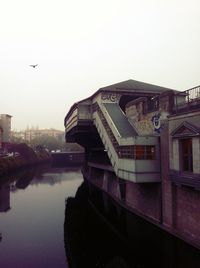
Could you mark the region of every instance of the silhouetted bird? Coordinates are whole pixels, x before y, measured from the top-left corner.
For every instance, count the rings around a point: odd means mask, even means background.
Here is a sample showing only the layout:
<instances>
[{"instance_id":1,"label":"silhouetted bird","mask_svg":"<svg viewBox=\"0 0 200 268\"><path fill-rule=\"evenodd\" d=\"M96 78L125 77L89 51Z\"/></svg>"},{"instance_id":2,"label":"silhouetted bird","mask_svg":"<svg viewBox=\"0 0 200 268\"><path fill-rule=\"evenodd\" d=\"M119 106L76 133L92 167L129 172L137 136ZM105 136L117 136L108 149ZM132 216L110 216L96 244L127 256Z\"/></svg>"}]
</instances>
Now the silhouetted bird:
<instances>
[{"instance_id":1,"label":"silhouetted bird","mask_svg":"<svg viewBox=\"0 0 200 268\"><path fill-rule=\"evenodd\" d=\"M29 66L34 68L39 65L37 64L35 65L29 65Z\"/></svg>"}]
</instances>

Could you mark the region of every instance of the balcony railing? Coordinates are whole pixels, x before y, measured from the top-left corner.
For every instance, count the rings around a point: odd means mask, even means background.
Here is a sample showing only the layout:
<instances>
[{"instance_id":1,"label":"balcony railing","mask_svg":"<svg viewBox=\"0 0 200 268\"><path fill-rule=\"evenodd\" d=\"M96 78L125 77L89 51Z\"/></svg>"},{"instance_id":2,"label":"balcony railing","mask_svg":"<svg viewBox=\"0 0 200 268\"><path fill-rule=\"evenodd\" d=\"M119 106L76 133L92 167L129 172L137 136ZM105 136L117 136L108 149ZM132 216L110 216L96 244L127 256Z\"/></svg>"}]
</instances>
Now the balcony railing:
<instances>
[{"instance_id":1,"label":"balcony railing","mask_svg":"<svg viewBox=\"0 0 200 268\"><path fill-rule=\"evenodd\" d=\"M181 92L175 95L174 113L184 112L191 111L195 110L200 108L200 86L198 86L193 88L192 88L183 92Z\"/></svg>"}]
</instances>

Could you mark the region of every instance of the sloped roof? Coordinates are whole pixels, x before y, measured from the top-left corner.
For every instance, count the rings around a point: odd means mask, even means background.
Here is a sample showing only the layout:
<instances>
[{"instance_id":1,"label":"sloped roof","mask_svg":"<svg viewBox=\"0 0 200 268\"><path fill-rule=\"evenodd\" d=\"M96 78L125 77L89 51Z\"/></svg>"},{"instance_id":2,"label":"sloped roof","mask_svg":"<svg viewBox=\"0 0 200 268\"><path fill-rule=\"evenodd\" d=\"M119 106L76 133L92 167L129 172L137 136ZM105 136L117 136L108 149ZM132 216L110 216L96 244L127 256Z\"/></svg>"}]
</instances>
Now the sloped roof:
<instances>
[{"instance_id":1,"label":"sloped roof","mask_svg":"<svg viewBox=\"0 0 200 268\"><path fill-rule=\"evenodd\" d=\"M153 94L158 94L162 93L166 91L170 91L179 92L179 91L172 89L155 85L138 81L130 79L131 80L128 80L117 83L104 87L99 88L99 89L90 96L87 98L79 101L73 104L66 116L64 122L66 122L66 118L70 115L72 110L80 103L87 100L90 100L95 96L100 93L104 91L112 92L118 92L126 94L131 94L133 93L141 95L140 94L148 95L152 93Z\"/></svg>"},{"instance_id":2,"label":"sloped roof","mask_svg":"<svg viewBox=\"0 0 200 268\"><path fill-rule=\"evenodd\" d=\"M163 93L161 92L172 90L176 91L176 90L168 88L155 85L138 81L130 79L131 80L128 80L124 81L104 87L103 87L98 90L103 91L143 91L151 93Z\"/></svg>"}]
</instances>

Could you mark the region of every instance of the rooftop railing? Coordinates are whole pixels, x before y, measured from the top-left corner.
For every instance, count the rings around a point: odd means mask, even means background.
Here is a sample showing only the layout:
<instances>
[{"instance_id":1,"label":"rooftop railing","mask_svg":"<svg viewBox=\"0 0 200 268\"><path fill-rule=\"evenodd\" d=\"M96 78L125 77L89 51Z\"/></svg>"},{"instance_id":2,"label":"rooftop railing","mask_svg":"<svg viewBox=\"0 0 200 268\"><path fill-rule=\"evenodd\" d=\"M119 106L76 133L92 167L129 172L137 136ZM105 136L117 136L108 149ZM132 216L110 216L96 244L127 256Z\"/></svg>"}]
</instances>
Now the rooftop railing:
<instances>
[{"instance_id":1,"label":"rooftop railing","mask_svg":"<svg viewBox=\"0 0 200 268\"><path fill-rule=\"evenodd\" d=\"M200 108L200 84L199 86L189 89L183 92L181 92L175 95L175 99L174 110L175 113L192 111Z\"/></svg>"},{"instance_id":2,"label":"rooftop railing","mask_svg":"<svg viewBox=\"0 0 200 268\"><path fill-rule=\"evenodd\" d=\"M187 102L190 102L196 99L200 98L200 84L199 86L192 88L188 90L186 90L187 96Z\"/></svg>"}]
</instances>

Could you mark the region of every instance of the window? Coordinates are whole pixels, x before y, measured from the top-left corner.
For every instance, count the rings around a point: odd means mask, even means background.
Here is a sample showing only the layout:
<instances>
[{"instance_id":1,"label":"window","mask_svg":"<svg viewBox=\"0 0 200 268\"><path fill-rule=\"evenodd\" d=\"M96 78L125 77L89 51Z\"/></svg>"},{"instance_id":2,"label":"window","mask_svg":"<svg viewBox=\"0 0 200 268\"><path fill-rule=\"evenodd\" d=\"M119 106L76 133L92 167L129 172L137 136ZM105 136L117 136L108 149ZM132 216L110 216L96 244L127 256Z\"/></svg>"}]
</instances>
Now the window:
<instances>
[{"instance_id":1,"label":"window","mask_svg":"<svg viewBox=\"0 0 200 268\"><path fill-rule=\"evenodd\" d=\"M180 153L182 154L180 155L181 165L182 171L186 171L193 172L193 165L192 148L192 138L189 138L185 139L181 139L180 141L181 149Z\"/></svg>"},{"instance_id":2,"label":"window","mask_svg":"<svg viewBox=\"0 0 200 268\"><path fill-rule=\"evenodd\" d=\"M119 146L118 152L118 156L121 158L133 159L142 160L155 160L156 158L156 153L155 146L153 145L137 145L133 146Z\"/></svg>"},{"instance_id":3,"label":"window","mask_svg":"<svg viewBox=\"0 0 200 268\"><path fill-rule=\"evenodd\" d=\"M136 145L135 148L135 153L136 159L143 159L154 160L155 158L155 146L141 145Z\"/></svg>"},{"instance_id":4,"label":"window","mask_svg":"<svg viewBox=\"0 0 200 268\"><path fill-rule=\"evenodd\" d=\"M121 146L118 151L118 154L120 158L125 158L129 159L130 158L134 159L135 158L134 153L134 146Z\"/></svg>"},{"instance_id":5,"label":"window","mask_svg":"<svg viewBox=\"0 0 200 268\"><path fill-rule=\"evenodd\" d=\"M145 111L146 113L158 110L159 108L159 100L157 96L153 96L153 97L148 98L146 103L146 107Z\"/></svg>"}]
</instances>

